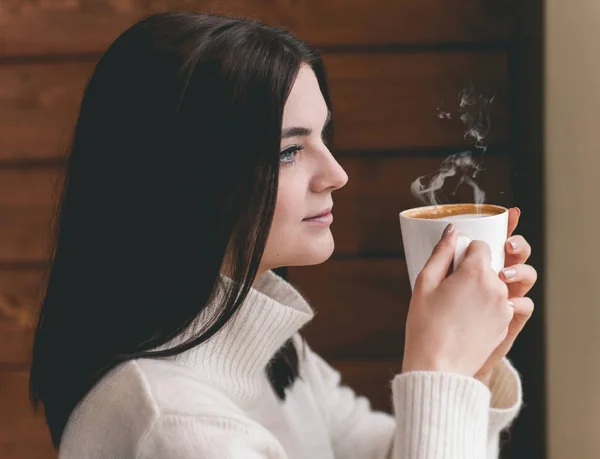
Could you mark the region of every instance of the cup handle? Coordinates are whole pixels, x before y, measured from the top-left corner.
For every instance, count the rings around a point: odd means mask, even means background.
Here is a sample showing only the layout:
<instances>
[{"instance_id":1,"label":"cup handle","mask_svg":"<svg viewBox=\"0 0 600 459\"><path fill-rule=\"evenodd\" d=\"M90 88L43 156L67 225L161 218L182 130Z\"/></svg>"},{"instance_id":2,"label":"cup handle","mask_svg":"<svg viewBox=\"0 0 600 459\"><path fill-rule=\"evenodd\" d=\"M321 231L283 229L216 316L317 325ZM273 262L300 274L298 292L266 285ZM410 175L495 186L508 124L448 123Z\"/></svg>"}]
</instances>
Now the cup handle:
<instances>
[{"instance_id":1,"label":"cup handle","mask_svg":"<svg viewBox=\"0 0 600 459\"><path fill-rule=\"evenodd\" d=\"M456 242L453 264L453 271L457 269L463 261L468 247L472 240L465 235L459 232Z\"/></svg>"}]
</instances>

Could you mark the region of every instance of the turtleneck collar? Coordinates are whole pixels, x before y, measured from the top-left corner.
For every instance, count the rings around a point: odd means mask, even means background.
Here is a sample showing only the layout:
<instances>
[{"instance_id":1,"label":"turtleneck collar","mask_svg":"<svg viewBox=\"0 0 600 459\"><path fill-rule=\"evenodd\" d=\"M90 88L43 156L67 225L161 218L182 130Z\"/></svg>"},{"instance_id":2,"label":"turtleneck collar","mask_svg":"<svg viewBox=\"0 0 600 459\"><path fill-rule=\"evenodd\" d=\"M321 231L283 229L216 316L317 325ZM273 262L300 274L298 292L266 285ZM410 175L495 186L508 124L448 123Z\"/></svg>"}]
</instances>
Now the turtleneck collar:
<instances>
[{"instance_id":1,"label":"turtleneck collar","mask_svg":"<svg viewBox=\"0 0 600 459\"><path fill-rule=\"evenodd\" d=\"M198 371L206 381L217 385L240 403L249 403L259 395L264 386L266 366L284 343L292 337L306 324L311 320L314 314L311 308L298 291L282 278L271 271L266 271L254 284L242 305L232 319L208 341L180 354L167 358ZM176 338L160 348L169 348L186 341L202 332L206 325L203 312L187 329ZM215 300L205 310L208 315L217 308L223 297L224 290L215 296ZM225 285L233 280L223 277Z\"/></svg>"}]
</instances>

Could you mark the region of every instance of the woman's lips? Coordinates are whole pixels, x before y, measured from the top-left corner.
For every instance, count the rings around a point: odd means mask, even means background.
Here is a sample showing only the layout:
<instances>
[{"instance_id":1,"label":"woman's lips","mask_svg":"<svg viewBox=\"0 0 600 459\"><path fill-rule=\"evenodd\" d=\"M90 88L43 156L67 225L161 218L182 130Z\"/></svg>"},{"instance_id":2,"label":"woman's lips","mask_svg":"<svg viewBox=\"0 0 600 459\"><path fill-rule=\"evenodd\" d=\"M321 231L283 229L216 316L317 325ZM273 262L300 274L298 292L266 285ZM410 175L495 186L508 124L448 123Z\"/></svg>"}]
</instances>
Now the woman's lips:
<instances>
[{"instance_id":1,"label":"woman's lips","mask_svg":"<svg viewBox=\"0 0 600 459\"><path fill-rule=\"evenodd\" d=\"M329 211L325 213L324 214L309 218L304 219L303 221L308 223L315 224L321 226L330 226L333 221L333 214Z\"/></svg>"}]
</instances>

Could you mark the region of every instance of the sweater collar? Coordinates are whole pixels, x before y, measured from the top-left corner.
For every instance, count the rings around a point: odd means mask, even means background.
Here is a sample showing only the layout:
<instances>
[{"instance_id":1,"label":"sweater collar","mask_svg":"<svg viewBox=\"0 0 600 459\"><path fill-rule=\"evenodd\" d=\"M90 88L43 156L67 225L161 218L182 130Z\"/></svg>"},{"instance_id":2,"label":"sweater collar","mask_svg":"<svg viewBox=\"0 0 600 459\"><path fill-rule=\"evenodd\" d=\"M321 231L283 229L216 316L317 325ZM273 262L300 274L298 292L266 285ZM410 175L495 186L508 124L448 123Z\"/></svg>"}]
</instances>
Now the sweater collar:
<instances>
[{"instance_id":1,"label":"sweater collar","mask_svg":"<svg viewBox=\"0 0 600 459\"><path fill-rule=\"evenodd\" d=\"M208 341L180 354L167 358L198 371L207 382L217 385L240 403L248 403L257 397L264 388L265 370L269 362L286 341L293 337L301 328L311 320L314 314L310 306L297 290L282 278L271 271L267 271L257 280L234 317ZM202 332L206 324L206 317L216 309L223 298L224 286L234 281L223 276L223 285L209 306L192 323L185 331L162 348L169 348L186 341Z\"/></svg>"}]
</instances>

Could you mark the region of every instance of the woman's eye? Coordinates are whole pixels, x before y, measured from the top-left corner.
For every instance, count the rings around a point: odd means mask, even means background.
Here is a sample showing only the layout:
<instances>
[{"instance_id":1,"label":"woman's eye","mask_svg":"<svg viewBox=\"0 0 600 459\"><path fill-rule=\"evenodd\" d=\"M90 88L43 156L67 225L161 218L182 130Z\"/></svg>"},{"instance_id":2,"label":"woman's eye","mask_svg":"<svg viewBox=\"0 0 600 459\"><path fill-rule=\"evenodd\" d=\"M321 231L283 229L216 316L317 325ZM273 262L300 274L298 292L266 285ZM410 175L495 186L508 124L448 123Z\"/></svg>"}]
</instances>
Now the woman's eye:
<instances>
[{"instance_id":1,"label":"woman's eye","mask_svg":"<svg viewBox=\"0 0 600 459\"><path fill-rule=\"evenodd\" d=\"M283 164L290 165L294 163L296 155L296 153L304 148L303 146L299 145L294 145L287 148L281 152L280 157L280 162Z\"/></svg>"}]
</instances>

